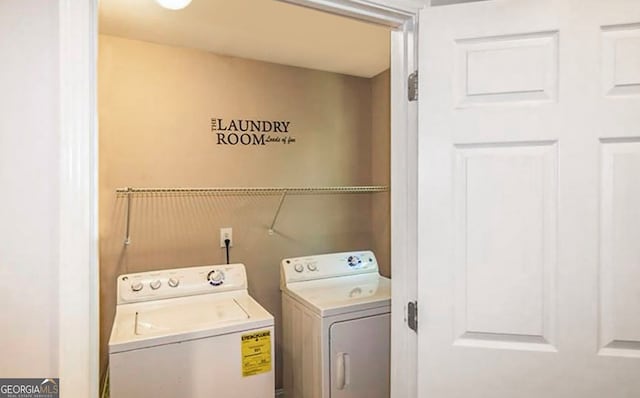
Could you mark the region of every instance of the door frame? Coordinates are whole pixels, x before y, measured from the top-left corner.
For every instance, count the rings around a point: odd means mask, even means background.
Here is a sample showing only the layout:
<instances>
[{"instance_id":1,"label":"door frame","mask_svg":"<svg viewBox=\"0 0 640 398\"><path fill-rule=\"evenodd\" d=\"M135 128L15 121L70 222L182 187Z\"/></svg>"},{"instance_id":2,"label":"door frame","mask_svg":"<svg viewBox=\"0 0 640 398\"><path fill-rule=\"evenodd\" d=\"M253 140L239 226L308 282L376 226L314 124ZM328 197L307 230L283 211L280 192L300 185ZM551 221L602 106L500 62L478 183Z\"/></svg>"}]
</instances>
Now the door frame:
<instances>
[{"instance_id":1,"label":"door frame","mask_svg":"<svg viewBox=\"0 0 640 398\"><path fill-rule=\"evenodd\" d=\"M71 397L99 397L99 282L98 255L98 164L97 89L97 24L98 0L59 0L58 16L59 50L59 157L60 161L59 202L58 288L59 292L58 315L58 375L62 394Z\"/></svg>"},{"instance_id":2,"label":"door frame","mask_svg":"<svg viewBox=\"0 0 640 398\"><path fill-rule=\"evenodd\" d=\"M98 185L98 119L97 100L98 0L59 0L60 112L59 124L60 134L59 154L61 163L59 223L60 227L59 258L59 313L58 370L61 386L66 396L99 397L99 318ZM392 27L391 42L391 239L392 288L391 397L416 397L417 389L417 335L406 326L406 305L417 298L417 163L418 124L417 101L409 103L407 96L409 75L418 68L418 11L429 4L429 0L278 0L285 2L386 26Z\"/></svg>"}]
</instances>

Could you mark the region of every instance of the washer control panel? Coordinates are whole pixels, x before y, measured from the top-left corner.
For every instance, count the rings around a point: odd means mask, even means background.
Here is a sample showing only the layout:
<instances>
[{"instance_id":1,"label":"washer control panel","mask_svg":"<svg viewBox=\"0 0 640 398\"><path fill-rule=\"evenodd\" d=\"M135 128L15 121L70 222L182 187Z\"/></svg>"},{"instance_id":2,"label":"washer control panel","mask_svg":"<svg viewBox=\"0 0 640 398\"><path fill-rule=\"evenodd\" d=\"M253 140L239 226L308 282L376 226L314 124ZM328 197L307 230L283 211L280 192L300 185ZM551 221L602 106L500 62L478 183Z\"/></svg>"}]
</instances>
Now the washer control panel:
<instances>
[{"instance_id":1,"label":"washer control panel","mask_svg":"<svg viewBox=\"0 0 640 398\"><path fill-rule=\"evenodd\" d=\"M247 289L247 281L245 268L243 264L231 264L227 265L211 265L125 274L118 277L118 304L177 297Z\"/></svg>"},{"instance_id":2,"label":"washer control panel","mask_svg":"<svg viewBox=\"0 0 640 398\"><path fill-rule=\"evenodd\" d=\"M379 273L377 261L372 251L357 251L355 252L345 252L284 259L281 263L281 285L291 282L295 282L333 277L345 276L372 272Z\"/></svg>"}]
</instances>

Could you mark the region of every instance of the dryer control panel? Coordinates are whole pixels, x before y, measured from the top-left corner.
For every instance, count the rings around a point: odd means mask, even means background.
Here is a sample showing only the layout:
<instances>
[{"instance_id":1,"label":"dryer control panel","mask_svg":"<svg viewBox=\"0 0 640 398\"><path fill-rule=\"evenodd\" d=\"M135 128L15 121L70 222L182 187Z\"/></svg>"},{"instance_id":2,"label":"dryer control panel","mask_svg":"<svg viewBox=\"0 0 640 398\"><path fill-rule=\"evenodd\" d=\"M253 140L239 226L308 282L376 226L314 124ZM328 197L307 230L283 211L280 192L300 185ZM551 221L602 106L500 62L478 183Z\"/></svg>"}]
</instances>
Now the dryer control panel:
<instances>
[{"instance_id":1,"label":"dryer control panel","mask_svg":"<svg viewBox=\"0 0 640 398\"><path fill-rule=\"evenodd\" d=\"M247 289L247 281L245 268L243 264L230 264L228 265L211 265L134 273L119 275L117 284L118 304L137 302L203 294L208 294Z\"/></svg>"},{"instance_id":2,"label":"dryer control panel","mask_svg":"<svg viewBox=\"0 0 640 398\"><path fill-rule=\"evenodd\" d=\"M288 283L295 282L344 276L367 273L379 273L378 264L373 251L356 251L352 252L344 252L283 259L281 263L281 287Z\"/></svg>"}]
</instances>

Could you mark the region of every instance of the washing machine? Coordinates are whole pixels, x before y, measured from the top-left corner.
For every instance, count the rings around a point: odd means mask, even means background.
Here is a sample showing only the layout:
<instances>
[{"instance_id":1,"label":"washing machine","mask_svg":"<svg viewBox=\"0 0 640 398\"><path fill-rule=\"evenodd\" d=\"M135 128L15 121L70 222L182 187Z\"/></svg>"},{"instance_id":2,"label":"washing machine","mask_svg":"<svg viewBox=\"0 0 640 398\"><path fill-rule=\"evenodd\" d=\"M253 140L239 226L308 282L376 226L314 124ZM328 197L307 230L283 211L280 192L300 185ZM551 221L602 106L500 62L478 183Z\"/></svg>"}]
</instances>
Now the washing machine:
<instances>
[{"instance_id":1,"label":"washing machine","mask_svg":"<svg viewBox=\"0 0 640 398\"><path fill-rule=\"evenodd\" d=\"M292 398L388 398L390 393L390 280L379 275L378 263L372 251L354 251L284 259L281 263L281 282L283 325L283 378L285 397Z\"/></svg>"},{"instance_id":2,"label":"washing machine","mask_svg":"<svg viewBox=\"0 0 640 398\"><path fill-rule=\"evenodd\" d=\"M275 390L273 364L274 340L274 318L248 294L245 267L241 264L192 267L121 275L117 281L117 308L109 343L110 398L175 397L273 398Z\"/></svg>"}]
</instances>

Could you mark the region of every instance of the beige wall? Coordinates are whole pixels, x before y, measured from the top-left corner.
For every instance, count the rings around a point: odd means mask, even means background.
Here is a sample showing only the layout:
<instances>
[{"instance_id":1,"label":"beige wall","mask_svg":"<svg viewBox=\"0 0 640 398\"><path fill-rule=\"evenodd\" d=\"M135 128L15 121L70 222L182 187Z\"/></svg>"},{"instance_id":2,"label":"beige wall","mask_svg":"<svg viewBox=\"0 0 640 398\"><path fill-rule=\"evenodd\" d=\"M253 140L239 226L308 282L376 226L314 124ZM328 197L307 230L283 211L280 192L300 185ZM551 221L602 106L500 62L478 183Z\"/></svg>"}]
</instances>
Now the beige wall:
<instances>
[{"instance_id":1,"label":"beige wall","mask_svg":"<svg viewBox=\"0 0 640 398\"><path fill-rule=\"evenodd\" d=\"M377 185L390 185L390 71L386 70L371 79L371 97L372 101L371 112L371 165L372 181ZM390 192L372 195L372 227L374 232L372 236L373 240L372 247L378 260L381 274L390 277L391 273L390 258Z\"/></svg>"},{"instance_id":2,"label":"beige wall","mask_svg":"<svg viewBox=\"0 0 640 398\"><path fill-rule=\"evenodd\" d=\"M131 245L123 246L125 199L116 197L114 190L119 187L309 186L378 184L388 182L388 173L373 168L373 149L381 146L383 130L377 130L375 141L372 136L372 123L389 124L372 117L372 81L366 79L215 55L201 51L159 45L101 35L99 61L101 297L101 350L104 370L107 345L115 307L115 277L123 273L225 262L224 250L219 247L219 227L233 227L234 245L231 251L231 261L245 263L248 272L250 293L277 318L277 343L280 336L279 261L285 257L346 250L374 248L382 253L381 260L388 271L388 235L380 235L374 225L385 224L383 216L370 220L374 210L373 199L377 194L345 195L304 195L287 197L272 237L266 232L279 202L279 196L160 196L136 198L132 205ZM288 120L296 143L261 146L219 146L210 128L211 117L249 119ZM280 386L280 350L277 344L277 386ZM382 84L376 84L375 92L382 96Z\"/></svg>"},{"instance_id":3,"label":"beige wall","mask_svg":"<svg viewBox=\"0 0 640 398\"><path fill-rule=\"evenodd\" d=\"M0 297L2 320L0 331L0 377L29 378L59 376L58 360L59 296L58 282L59 260L59 190L60 136L59 128L58 7L58 1L24 0L1 0L0 6L0 56L2 72L0 76L0 184L2 192L0 212Z\"/></svg>"}]
</instances>

